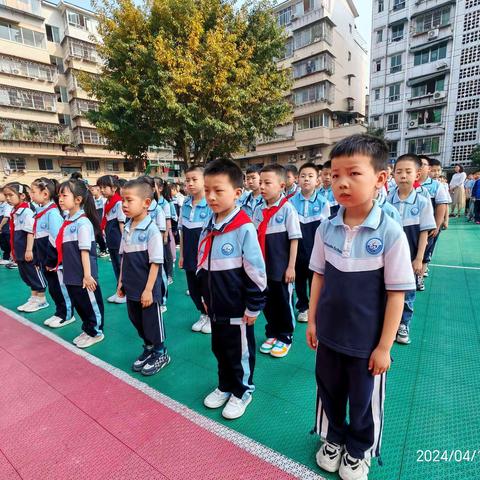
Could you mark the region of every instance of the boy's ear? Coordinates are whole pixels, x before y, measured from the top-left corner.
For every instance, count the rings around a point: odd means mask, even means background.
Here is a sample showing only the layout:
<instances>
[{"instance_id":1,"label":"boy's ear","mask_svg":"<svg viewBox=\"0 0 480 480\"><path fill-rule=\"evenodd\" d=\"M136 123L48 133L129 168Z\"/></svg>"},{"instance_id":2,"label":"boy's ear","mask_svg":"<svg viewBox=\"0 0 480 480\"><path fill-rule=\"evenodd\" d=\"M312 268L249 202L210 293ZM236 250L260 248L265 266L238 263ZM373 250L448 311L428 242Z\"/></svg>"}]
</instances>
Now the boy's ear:
<instances>
[{"instance_id":1,"label":"boy's ear","mask_svg":"<svg viewBox=\"0 0 480 480\"><path fill-rule=\"evenodd\" d=\"M242 195L243 191L243 189L241 188L236 188L235 191L235 199L237 199Z\"/></svg>"},{"instance_id":2,"label":"boy's ear","mask_svg":"<svg viewBox=\"0 0 480 480\"><path fill-rule=\"evenodd\" d=\"M150 198L146 198L144 201L144 205L148 208L149 208L152 202L152 199Z\"/></svg>"},{"instance_id":3,"label":"boy's ear","mask_svg":"<svg viewBox=\"0 0 480 480\"><path fill-rule=\"evenodd\" d=\"M379 188L383 186L386 182L387 181L388 173L386 170L381 170L383 171L378 172L377 177L377 188Z\"/></svg>"},{"instance_id":4,"label":"boy's ear","mask_svg":"<svg viewBox=\"0 0 480 480\"><path fill-rule=\"evenodd\" d=\"M420 170L418 168L416 175L416 179L414 180L418 181L420 177Z\"/></svg>"}]
</instances>

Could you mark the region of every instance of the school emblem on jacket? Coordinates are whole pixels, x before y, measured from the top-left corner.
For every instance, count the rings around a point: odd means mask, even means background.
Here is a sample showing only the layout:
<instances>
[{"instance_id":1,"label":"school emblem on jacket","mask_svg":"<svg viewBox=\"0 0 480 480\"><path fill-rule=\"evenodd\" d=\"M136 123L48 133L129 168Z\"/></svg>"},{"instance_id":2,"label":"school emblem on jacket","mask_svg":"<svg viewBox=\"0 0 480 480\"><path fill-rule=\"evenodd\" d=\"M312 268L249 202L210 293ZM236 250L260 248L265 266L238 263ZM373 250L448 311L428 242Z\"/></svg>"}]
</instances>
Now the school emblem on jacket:
<instances>
[{"instance_id":1,"label":"school emblem on jacket","mask_svg":"<svg viewBox=\"0 0 480 480\"><path fill-rule=\"evenodd\" d=\"M234 246L233 245L229 243L225 243L221 248L221 251L223 255L228 256L232 254L234 250Z\"/></svg>"},{"instance_id":2,"label":"school emblem on jacket","mask_svg":"<svg viewBox=\"0 0 480 480\"><path fill-rule=\"evenodd\" d=\"M142 233L141 233L138 238L140 242L144 242L146 239L146 234Z\"/></svg>"},{"instance_id":3,"label":"school emblem on jacket","mask_svg":"<svg viewBox=\"0 0 480 480\"><path fill-rule=\"evenodd\" d=\"M313 211L316 212L320 211L320 206L316 205L313 207Z\"/></svg>"},{"instance_id":4,"label":"school emblem on jacket","mask_svg":"<svg viewBox=\"0 0 480 480\"><path fill-rule=\"evenodd\" d=\"M70 225L70 232L73 233L75 232L77 228L76 225L72 225L71 227Z\"/></svg>"},{"instance_id":5,"label":"school emblem on jacket","mask_svg":"<svg viewBox=\"0 0 480 480\"><path fill-rule=\"evenodd\" d=\"M280 214L281 215L277 215L275 218L276 222L278 223L282 223L284 220L284 216Z\"/></svg>"},{"instance_id":6,"label":"school emblem on jacket","mask_svg":"<svg viewBox=\"0 0 480 480\"><path fill-rule=\"evenodd\" d=\"M46 223L42 223L40 226L41 229L46 229L47 228L47 224Z\"/></svg>"},{"instance_id":7,"label":"school emblem on jacket","mask_svg":"<svg viewBox=\"0 0 480 480\"><path fill-rule=\"evenodd\" d=\"M200 218L206 218L207 216L207 212L203 211L201 212L200 213Z\"/></svg>"},{"instance_id":8,"label":"school emblem on jacket","mask_svg":"<svg viewBox=\"0 0 480 480\"><path fill-rule=\"evenodd\" d=\"M418 207L414 206L413 208L412 206L410 213L413 215L418 215L419 211Z\"/></svg>"},{"instance_id":9,"label":"school emblem on jacket","mask_svg":"<svg viewBox=\"0 0 480 480\"><path fill-rule=\"evenodd\" d=\"M369 240L368 240L366 244L366 249L368 253L372 255L376 255L380 253L382 251L383 247L383 243L381 239L377 238L373 238Z\"/></svg>"}]
</instances>

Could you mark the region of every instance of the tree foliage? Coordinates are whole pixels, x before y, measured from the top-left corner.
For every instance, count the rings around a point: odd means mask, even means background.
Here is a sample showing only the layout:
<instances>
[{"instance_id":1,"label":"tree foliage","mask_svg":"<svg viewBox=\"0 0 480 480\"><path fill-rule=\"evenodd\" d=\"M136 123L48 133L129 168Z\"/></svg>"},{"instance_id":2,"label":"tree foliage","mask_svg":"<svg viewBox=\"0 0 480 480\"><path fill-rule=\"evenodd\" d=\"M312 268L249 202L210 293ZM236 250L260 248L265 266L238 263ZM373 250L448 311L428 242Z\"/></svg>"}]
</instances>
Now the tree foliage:
<instances>
[{"instance_id":1,"label":"tree foliage","mask_svg":"<svg viewBox=\"0 0 480 480\"><path fill-rule=\"evenodd\" d=\"M291 108L284 95L291 85L289 72L277 68L275 59L281 56L285 43L285 36L272 14L271 5L266 3L246 3L238 10L227 0L151 0L140 6L129 0L104 0L94 8L98 14L100 42L98 49L104 62L102 75L83 75L80 80L85 89L101 102L98 112L89 112L88 117L107 140L109 148L125 152L130 158L144 158L149 145L168 145L187 163L194 162L201 163L214 156L231 154L261 135L272 136L275 126L289 119Z\"/></svg>"},{"instance_id":2,"label":"tree foliage","mask_svg":"<svg viewBox=\"0 0 480 480\"><path fill-rule=\"evenodd\" d=\"M470 155L470 158L472 165L480 167L480 144L477 144Z\"/></svg>"}]
</instances>

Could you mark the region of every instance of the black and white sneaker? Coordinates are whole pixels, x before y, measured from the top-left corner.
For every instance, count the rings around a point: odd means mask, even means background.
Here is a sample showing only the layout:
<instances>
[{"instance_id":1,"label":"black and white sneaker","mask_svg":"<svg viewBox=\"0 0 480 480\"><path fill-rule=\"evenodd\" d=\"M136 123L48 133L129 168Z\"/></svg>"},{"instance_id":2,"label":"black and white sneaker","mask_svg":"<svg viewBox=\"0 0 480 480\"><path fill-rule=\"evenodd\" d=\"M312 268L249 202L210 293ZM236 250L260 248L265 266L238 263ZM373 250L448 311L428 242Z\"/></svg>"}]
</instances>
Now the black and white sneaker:
<instances>
[{"instance_id":1,"label":"black and white sneaker","mask_svg":"<svg viewBox=\"0 0 480 480\"><path fill-rule=\"evenodd\" d=\"M424 291L425 289L424 281L422 277L418 276L416 276L416 290L419 291Z\"/></svg>"},{"instance_id":2,"label":"black and white sneaker","mask_svg":"<svg viewBox=\"0 0 480 480\"><path fill-rule=\"evenodd\" d=\"M342 458L341 464L339 470L339 475L342 480L368 480L368 476L370 465L370 460L364 459L358 459L351 456L347 453L345 453Z\"/></svg>"},{"instance_id":3,"label":"black and white sneaker","mask_svg":"<svg viewBox=\"0 0 480 480\"><path fill-rule=\"evenodd\" d=\"M316 460L319 467L326 471L331 472L335 472L339 470L340 465L343 451L343 447L334 443L329 442L325 441L321 446L319 450L316 455Z\"/></svg>"},{"instance_id":4,"label":"black and white sneaker","mask_svg":"<svg viewBox=\"0 0 480 480\"><path fill-rule=\"evenodd\" d=\"M406 345L410 343L409 331L407 326L406 325L401 323L397 332L396 338L396 342L402 344L406 344Z\"/></svg>"},{"instance_id":5,"label":"black and white sneaker","mask_svg":"<svg viewBox=\"0 0 480 480\"><path fill-rule=\"evenodd\" d=\"M154 352L145 364L141 370L141 374L145 376L151 376L157 373L169 364L171 360L169 356L166 351L161 353L157 352Z\"/></svg>"},{"instance_id":6,"label":"black and white sneaker","mask_svg":"<svg viewBox=\"0 0 480 480\"><path fill-rule=\"evenodd\" d=\"M144 344L144 349L142 353L135 361L132 365L132 370L135 372L140 372L143 368L144 366L154 353L153 351L153 347L151 346L145 346Z\"/></svg>"}]
</instances>

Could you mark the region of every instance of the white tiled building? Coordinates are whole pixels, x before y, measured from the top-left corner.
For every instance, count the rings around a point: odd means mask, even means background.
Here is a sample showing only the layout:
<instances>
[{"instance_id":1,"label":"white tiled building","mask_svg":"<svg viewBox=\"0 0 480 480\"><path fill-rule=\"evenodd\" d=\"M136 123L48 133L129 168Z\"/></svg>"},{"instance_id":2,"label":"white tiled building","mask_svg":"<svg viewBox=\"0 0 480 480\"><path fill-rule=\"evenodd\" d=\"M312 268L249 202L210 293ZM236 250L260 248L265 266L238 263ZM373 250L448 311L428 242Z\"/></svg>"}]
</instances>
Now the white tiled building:
<instances>
[{"instance_id":1,"label":"white tiled building","mask_svg":"<svg viewBox=\"0 0 480 480\"><path fill-rule=\"evenodd\" d=\"M334 144L341 139L351 134L364 132L365 106L368 77L368 60L365 42L358 33L355 23L358 13L352 0L288 0L276 6L275 11L279 23L287 29L288 37L284 59L279 60L279 68L290 68L294 83L289 95L294 111L292 120L289 124L276 128L276 137L260 139L250 151L238 156L243 166L254 163L262 164L276 162L284 164L289 163L312 161L323 164Z\"/></svg>"},{"instance_id":2,"label":"white tiled building","mask_svg":"<svg viewBox=\"0 0 480 480\"><path fill-rule=\"evenodd\" d=\"M470 152L480 141L480 0L373 0L373 10L369 121L371 126L384 128L389 142L392 160L402 153L422 153L439 159L446 167L457 164L468 165Z\"/></svg>"}]
</instances>

